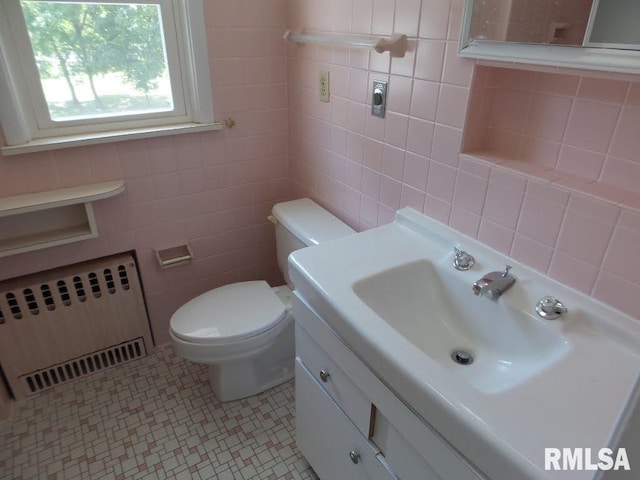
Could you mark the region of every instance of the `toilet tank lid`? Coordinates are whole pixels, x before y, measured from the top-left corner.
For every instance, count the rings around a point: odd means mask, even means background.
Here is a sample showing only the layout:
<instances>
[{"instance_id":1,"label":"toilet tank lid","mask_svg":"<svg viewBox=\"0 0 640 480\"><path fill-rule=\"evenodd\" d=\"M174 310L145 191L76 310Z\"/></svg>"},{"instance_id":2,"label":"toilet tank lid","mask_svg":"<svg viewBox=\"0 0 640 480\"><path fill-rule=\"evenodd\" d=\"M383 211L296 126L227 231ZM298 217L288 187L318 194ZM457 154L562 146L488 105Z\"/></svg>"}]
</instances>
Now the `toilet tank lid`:
<instances>
[{"instance_id":1,"label":"toilet tank lid","mask_svg":"<svg viewBox=\"0 0 640 480\"><path fill-rule=\"evenodd\" d=\"M306 198L279 203L273 206L272 212L281 224L305 244L310 246L338 238L356 233L353 229L316 203L310 199Z\"/></svg>"},{"instance_id":2,"label":"toilet tank lid","mask_svg":"<svg viewBox=\"0 0 640 480\"><path fill-rule=\"evenodd\" d=\"M249 281L226 285L207 292L191 300L178 309L171 318L170 323L171 331L179 338L186 341L197 343L223 343L257 335L277 325L286 315L286 307L265 281Z\"/></svg>"}]
</instances>

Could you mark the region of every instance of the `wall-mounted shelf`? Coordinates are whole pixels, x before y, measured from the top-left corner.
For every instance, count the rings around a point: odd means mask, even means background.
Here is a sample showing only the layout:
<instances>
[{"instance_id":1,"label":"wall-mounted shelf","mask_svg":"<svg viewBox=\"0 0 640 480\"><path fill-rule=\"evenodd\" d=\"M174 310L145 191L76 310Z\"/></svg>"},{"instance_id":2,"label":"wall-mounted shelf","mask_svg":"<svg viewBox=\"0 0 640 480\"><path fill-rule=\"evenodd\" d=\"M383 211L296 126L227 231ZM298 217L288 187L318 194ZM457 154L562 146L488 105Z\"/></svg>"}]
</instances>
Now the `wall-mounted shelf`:
<instances>
[{"instance_id":1,"label":"wall-mounted shelf","mask_svg":"<svg viewBox=\"0 0 640 480\"><path fill-rule=\"evenodd\" d=\"M313 32L287 30L283 37L289 41L301 44L314 44L350 48L371 49L379 53L389 52L391 57L404 57L407 47L407 37L403 34L396 34L389 38L377 36Z\"/></svg>"},{"instance_id":2,"label":"wall-mounted shelf","mask_svg":"<svg viewBox=\"0 0 640 480\"><path fill-rule=\"evenodd\" d=\"M113 181L96 184L34 193L10 197L0 198L0 257L36 250L97 237L98 233L92 209L91 202L112 197L125 190L124 181Z\"/></svg>"}]
</instances>

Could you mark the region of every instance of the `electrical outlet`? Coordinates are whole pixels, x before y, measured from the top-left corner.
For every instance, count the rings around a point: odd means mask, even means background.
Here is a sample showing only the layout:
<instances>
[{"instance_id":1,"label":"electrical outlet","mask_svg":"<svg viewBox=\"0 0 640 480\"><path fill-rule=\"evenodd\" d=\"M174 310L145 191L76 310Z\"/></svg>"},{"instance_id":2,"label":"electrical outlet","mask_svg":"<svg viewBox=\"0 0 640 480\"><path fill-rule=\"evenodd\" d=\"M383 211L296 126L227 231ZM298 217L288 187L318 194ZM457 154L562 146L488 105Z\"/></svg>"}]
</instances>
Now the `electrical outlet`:
<instances>
[{"instance_id":1,"label":"electrical outlet","mask_svg":"<svg viewBox=\"0 0 640 480\"><path fill-rule=\"evenodd\" d=\"M328 71L320 71L320 100L323 102L330 102L330 75Z\"/></svg>"}]
</instances>

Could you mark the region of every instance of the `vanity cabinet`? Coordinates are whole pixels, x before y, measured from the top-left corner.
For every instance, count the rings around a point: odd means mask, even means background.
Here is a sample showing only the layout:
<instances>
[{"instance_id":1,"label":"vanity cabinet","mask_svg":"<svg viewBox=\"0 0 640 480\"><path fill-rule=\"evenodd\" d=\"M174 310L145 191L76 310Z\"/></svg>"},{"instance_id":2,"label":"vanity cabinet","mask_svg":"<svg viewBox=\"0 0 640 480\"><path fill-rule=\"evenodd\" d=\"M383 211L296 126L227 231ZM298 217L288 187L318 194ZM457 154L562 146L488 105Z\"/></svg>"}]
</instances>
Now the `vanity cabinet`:
<instances>
[{"instance_id":1,"label":"vanity cabinet","mask_svg":"<svg viewBox=\"0 0 640 480\"><path fill-rule=\"evenodd\" d=\"M365 479L439 480L443 479L474 480L486 478L463 458L407 406L368 368L299 294L295 292L293 305L296 322L296 438L298 447L322 480Z\"/></svg>"},{"instance_id":2,"label":"vanity cabinet","mask_svg":"<svg viewBox=\"0 0 640 480\"><path fill-rule=\"evenodd\" d=\"M359 431L346 415L314 378L312 373L307 370L298 357L295 368L296 384L296 412L297 416L296 433L297 444L311 465L322 480L343 479L347 478L355 480L392 480L396 478L382 462L379 448Z\"/></svg>"}]
</instances>

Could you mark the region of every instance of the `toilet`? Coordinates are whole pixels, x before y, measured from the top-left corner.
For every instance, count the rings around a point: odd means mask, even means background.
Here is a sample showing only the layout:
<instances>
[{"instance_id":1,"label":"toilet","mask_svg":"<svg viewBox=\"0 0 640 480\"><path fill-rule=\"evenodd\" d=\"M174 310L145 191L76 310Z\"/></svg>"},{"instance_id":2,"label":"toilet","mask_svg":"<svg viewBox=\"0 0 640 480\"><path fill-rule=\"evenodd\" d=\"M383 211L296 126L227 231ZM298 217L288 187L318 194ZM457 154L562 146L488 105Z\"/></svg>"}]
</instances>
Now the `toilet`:
<instances>
[{"instance_id":1,"label":"toilet","mask_svg":"<svg viewBox=\"0 0 640 480\"><path fill-rule=\"evenodd\" d=\"M270 219L275 225L278 265L288 284L272 288L264 281L249 281L226 285L207 292L187 302L174 313L170 321L170 336L176 353L187 360L208 365L209 371L209 381L217 398L224 402L254 395L293 378L295 350L294 341L294 327L291 303L292 287L288 273L288 257L293 251L355 233L353 229L311 200L307 198L275 204Z\"/></svg>"}]
</instances>

